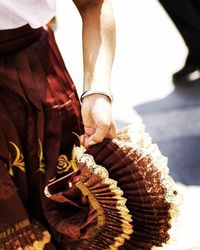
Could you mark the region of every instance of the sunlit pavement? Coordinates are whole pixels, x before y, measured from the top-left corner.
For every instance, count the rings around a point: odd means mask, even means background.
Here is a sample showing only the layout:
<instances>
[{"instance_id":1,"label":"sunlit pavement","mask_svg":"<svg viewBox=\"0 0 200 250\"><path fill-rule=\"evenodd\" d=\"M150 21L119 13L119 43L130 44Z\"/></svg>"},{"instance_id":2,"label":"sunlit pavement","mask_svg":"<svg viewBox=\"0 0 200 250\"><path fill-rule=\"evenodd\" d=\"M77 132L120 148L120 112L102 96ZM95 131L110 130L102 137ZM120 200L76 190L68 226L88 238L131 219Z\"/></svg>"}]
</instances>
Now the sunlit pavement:
<instances>
[{"instance_id":1,"label":"sunlit pavement","mask_svg":"<svg viewBox=\"0 0 200 250\"><path fill-rule=\"evenodd\" d=\"M113 71L112 82L112 89L115 99L113 107L116 121L119 128L141 118L145 124L147 130L153 139L153 141L159 145L160 151L169 158L169 165L170 171L177 182L183 197L180 216L177 226L176 233L172 243L161 249L180 250L200 250L200 241L199 232L200 218L199 214L200 208L200 153L198 152L200 148L200 86L196 85L174 88L171 82L171 75L183 65L187 52L185 47L178 33L168 17L156 0L113 0L117 24L117 47ZM82 92L82 88L81 21L77 11L71 1L59 0L58 3L58 14L57 14L58 26L56 33L56 38L68 69L77 87L79 94Z\"/></svg>"}]
</instances>

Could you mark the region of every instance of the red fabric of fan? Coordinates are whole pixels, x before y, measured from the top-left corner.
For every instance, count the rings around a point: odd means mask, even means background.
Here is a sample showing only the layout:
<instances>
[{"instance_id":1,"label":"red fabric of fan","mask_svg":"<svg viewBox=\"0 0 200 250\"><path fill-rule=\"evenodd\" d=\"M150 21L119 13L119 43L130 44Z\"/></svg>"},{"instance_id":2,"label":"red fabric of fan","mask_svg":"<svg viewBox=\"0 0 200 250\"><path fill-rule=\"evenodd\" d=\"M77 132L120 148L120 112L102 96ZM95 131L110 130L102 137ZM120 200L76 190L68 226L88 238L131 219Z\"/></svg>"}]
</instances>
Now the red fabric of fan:
<instances>
[{"instance_id":1,"label":"red fabric of fan","mask_svg":"<svg viewBox=\"0 0 200 250\"><path fill-rule=\"evenodd\" d=\"M132 224L134 229L130 239L126 241L124 245L119 247L119 249L142 250L150 250L154 246L161 246L169 240L169 230L171 227L173 217L176 217L178 210L178 198L175 184L172 179L168 174L167 161L166 157L162 156L157 146L151 142L151 138L144 132L144 128L141 124L138 129L132 127L121 130L115 139L111 140L104 140L102 143L92 146L85 152L93 156L97 164L104 166L108 170L110 178L116 180L118 185L123 190L123 195L127 200L126 205L132 216Z\"/></svg>"}]
</instances>

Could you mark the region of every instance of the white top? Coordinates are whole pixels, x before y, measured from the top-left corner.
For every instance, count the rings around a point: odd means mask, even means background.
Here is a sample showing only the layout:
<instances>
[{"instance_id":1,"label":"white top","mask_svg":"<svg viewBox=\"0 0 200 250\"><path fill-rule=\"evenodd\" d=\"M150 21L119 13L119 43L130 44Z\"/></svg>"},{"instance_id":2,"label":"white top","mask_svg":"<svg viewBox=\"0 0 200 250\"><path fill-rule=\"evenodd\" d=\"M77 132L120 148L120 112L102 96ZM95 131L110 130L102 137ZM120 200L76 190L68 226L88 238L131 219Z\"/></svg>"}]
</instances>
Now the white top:
<instances>
[{"instance_id":1,"label":"white top","mask_svg":"<svg viewBox=\"0 0 200 250\"><path fill-rule=\"evenodd\" d=\"M56 5L55 0L0 0L0 30L8 29L17 28L26 24L31 24L29 25L33 28L37 28L43 26L48 23L48 22L55 14L56 9Z\"/></svg>"}]
</instances>

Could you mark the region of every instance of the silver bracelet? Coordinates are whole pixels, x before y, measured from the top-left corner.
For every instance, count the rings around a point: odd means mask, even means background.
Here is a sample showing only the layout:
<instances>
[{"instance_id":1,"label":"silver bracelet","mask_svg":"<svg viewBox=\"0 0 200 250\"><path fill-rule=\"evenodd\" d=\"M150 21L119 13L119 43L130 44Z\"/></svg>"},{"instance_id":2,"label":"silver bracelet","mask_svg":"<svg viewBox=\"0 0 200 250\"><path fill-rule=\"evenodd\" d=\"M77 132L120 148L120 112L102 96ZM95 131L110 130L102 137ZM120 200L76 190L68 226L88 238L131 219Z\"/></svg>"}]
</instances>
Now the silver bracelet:
<instances>
[{"instance_id":1,"label":"silver bracelet","mask_svg":"<svg viewBox=\"0 0 200 250\"><path fill-rule=\"evenodd\" d=\"M83 102L83 99L88 96L95 94L100 94L108 97L111 102L113 101L113 96L111 92L112 91L108 91L93 89L89 89L91 90L88 90L84 92L83 93L80 98L80 101Z\"/></svg>"}]
</instances>

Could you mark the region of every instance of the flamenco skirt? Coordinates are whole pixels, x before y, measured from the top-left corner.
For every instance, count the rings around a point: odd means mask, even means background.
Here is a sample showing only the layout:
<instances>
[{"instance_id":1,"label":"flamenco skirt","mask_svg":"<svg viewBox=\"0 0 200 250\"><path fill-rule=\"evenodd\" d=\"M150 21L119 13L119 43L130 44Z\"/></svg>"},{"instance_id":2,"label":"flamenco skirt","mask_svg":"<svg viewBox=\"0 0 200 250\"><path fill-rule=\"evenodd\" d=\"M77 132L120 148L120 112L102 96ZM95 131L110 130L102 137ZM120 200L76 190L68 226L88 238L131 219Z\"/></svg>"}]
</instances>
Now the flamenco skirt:
<instances>
[{"instance_id":1,"label":"flamenco skirt","mask_svg":"<svg viewBox=\"0 0 200 250\"><path fill-rule=\"evenodd\" d=\"M80 107L75 87L65 67L55 42L53 34L50 30L42 28L36 29L32 29L27 25L16 29L0 31L0 146L0 249L55 249L51 243L50 235L45 228L39 224L42 224L49 229L46 217L44 205L44 187L54 180L63 176L71 163L71 154L73 145L78 143L77 137L73 133L81 134L82 128L81 122Z\"/></svg>"}]
</instances>

